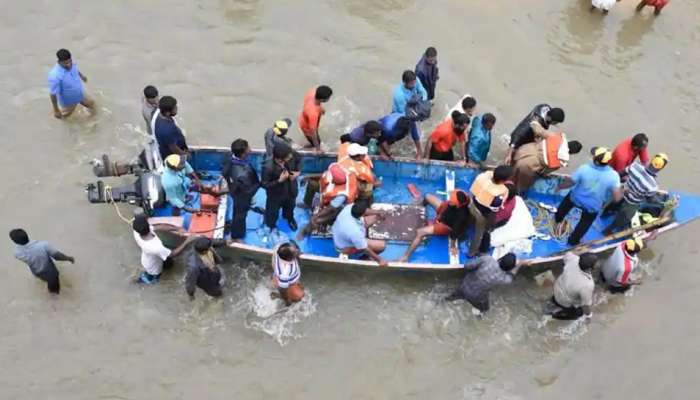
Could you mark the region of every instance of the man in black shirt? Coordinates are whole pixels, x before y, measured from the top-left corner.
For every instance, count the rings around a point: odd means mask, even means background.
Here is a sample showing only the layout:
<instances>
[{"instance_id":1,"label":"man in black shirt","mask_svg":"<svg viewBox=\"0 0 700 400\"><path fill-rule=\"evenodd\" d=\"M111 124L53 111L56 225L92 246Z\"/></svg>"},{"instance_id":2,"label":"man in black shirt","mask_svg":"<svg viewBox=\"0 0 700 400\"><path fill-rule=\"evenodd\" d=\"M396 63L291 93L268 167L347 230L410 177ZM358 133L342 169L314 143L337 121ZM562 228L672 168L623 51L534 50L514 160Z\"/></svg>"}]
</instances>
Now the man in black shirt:
<instances>
[{"instance_id":1,"label":"man in black shirt","mask_svg":"<svg viewBox=\"0 0 700 400\"><path fill-rule=\"evenodd\" d=\"M235 241L240 241L244 238L246 231L246 218L251 205L252 200L260 186L259 178L254 168L247 159L250 153L250 148L248 142L242 139L236 139L231 146L231 155L224 162L222 174L228 184L229 192L233 199L234 203L234 207L231 231L231 239Z\"/></svg>"},{"instance_id":2,"label":"man in black shirt","mask_svg":"<svg viewBox=\"0 0 700 400\"><path fill-rule=\"evenodd\" d=\"M284 217L293 231L297 231L297 224L294 218L294 214L295 200L298 192L297 179L299 175L299 171L292 168L289 163L293 160L293 154L292 150L289 146L282 144L277 144L273 150L273 157L265 162L262 173L262 180L261 185L266 189L267 195L265 214L265 223L271 230L276 228L280 208Z\"/></svg>"},{"instance_id":3,"label":"man in black shirt","mask_svg":"<svg viewBox=\"0 0 700 400\"><path fill-rule=\"evenodd\" d=\"M221 271L218 266L223 260L212 248L212 240L205 237L200 237L195 241L193 250L189 253L186 263L187 269L185 279L185 285L186 291L192 301L193 300L196 287L198 287L213 297L219 297L223 294L221 283L222 276Z\"/></svg>"},{"instance_id":4,"label":"man in black shirt","mask_svg":"<svg viewBox=\"0 0 700 400\"><path fill-rule=\"evenodd\" d=\"M534 133L530 125L531 122L536 121L545 129L549 129L550 125L556 125L565 121L565 112L560 108L553 108L547 104L539 104L519 123L511 134L510 145L505 161L505 165L510 165L516 149L525 144L535 142Z\"/></svg>"}]
</instances>

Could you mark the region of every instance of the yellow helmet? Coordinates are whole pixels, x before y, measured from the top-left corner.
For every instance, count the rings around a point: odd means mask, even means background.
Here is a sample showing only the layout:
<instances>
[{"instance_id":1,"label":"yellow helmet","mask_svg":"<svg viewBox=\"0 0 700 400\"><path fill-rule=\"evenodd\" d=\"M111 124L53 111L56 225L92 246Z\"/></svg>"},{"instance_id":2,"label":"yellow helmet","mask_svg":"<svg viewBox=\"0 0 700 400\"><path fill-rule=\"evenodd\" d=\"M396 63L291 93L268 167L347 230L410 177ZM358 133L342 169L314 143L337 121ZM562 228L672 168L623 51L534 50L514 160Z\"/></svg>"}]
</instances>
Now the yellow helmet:
<instances>
[{"instance_id":1,"label":"yellow helmet","mask_svg":"<svg viewBox=\"0 0 700 400\"><path fill-rule=\"evenodd\" d=\"M279 120L274 123L273 129L274 133L279 136L280 135L286 134L291 124L291 120L289 119L282 119L284 120Z\"/></svg>"},{"instance_id":2,"label":"yellow helmet","mask_svg":"<svg viewBox=\"0 0 700 400\"><path fill-rule=\"evenodd\" d=\"M168 167L173 168L177 168L181 167L181 163L185 160L180 155L176 154L170 154L172 155L167 156L165 160L165 163Z\"/></svg>"},{"instance_id":3,"label":"yellow helmet","mask_svg":"<svg viewBox=\"0 0 700 400\"><path fill-rule=\"evenodd\" d=\"M635 238L633 239L629 239L625 241L625 249L629 252L635 253L640 251L644 248L644 244L642 240L639 238Z\"/></svg>"},{"instance_id":4,"label":"yellow helmet","mask_svg":"<svg viewBox=\"0 0 700 400\"><path fill-rule=\"evenodd\" d=\"M650 165L657 170L661 170L662 169L667 165L668 161L668 156L664 153L658 153L652 159L651 158Z\"/></svg>"},{"instance_id":5,"label":"yellow helmet","mask_svg":"<svg viewBox=\"0 0 700 400\"><path fill-rule=\"evenodd\" d=\"M598 163L603 165L607 165L610 161L612 158L612 152L608 149L604 147L595 147L593 150L593 159Z\"/></svg>"}]
</instances>

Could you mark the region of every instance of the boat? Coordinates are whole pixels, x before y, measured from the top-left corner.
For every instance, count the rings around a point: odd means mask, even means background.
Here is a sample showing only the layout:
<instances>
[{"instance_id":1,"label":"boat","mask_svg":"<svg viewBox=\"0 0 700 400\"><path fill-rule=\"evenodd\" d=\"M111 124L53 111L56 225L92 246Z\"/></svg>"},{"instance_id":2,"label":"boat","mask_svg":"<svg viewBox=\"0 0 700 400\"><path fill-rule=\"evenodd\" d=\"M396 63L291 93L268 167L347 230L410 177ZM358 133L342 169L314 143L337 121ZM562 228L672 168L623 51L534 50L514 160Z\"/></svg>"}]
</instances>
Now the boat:
<instances>
[{"instance_id":1,"label":"boat","mask_svg":"<svg viewBox=\"0 0 700 400\"><path fill-rule=\"evenodd\" d=\"M193 232L190 228L192 214L172 217L172 208L164 201L164 194L159 185L159 174L148 167L149 163L142 161L136 165L120 169L103 156L103 162L96 161L97 166L113 165L111 173L96 173L100 176L133 173L137 176L133 185L120 188L108 186L101 180L87 187L89 201L96 203L127 202L137 206L148 216L156 232L167 247L175 247L190 235L206 233L221 242L218 252L226 259L248 259L264 263L269 262L273 248L278 241L296 237L283 218L278 221L279 234L271 235L263 226L263 216L258 212L249 211L247 219L247 233L242 243L226 241L225 221L231 220L234 200L229 196L221 196L215 211L215 225L207 232ZM423 193L444 193L455 188L468 191L479 170L446 162L397 158L390 160L373 159L374 171L382 183L374 193L375 206L394 208L398 205L416 208L414 198L407 187L412 184ZM370 270L458 273L469 258L466 251L467 243L461 241L458 255L450 254L447 237L432 236L421 245L407 263L393 262L381 269L375 261L349 259L338 254L329 235L313 234L297 242L302 251L301 260L305 268L337 270ZM557 189L567 175L555 174L539 180L525 195L529 211L536 221L536 234L530 238L531 251L517 256L534 272L541 272L561 265L564 253L573 249L566 244L565 237L558 239L552 235L551 224L553 213L567 191ZM611 221L611 217L599 217L575 250L584 250L603 256L612 251L617 244L631 236L653 237L684 225L700 217L700 196L672 191L673 205L652 221L606 237L601 232ZM231 155L227 148L202 146L190 148L189 163L202 177L203 181L213 183L219 180L222 162ZM300 151L302 177L322 173L336 158L335 154ZM398 260L408 246L405 237L387 236L387 250L381 255L388 260ZM310 210L296 207L295 217L300 227L309 222ZM265 155L264 150L253 150L249 160L260 171ZM252 205L265 208L265 189L259 189ZM571 226L575 225L576 212L568 216ZM304 194L304 184L300 183L299 202ZM423 218L431 218L432 209L423 212ZM414 228L406 226L403 235ZM198 203L198 193L193 202ZM412 219L407 225L416 224Z\"/></svg>"}]
</instances>

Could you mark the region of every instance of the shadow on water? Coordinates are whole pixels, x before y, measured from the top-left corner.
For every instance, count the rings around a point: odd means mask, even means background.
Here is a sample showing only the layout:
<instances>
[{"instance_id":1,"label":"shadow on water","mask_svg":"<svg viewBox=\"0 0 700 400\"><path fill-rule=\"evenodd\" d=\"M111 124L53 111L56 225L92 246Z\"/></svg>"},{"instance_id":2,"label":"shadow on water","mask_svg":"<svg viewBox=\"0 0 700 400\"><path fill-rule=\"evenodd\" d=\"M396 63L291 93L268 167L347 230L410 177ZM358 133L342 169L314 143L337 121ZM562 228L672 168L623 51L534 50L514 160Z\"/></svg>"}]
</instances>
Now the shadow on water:
<instances>
[{"instance_id":1,"label":"shadow on water","mask_svg":"<svg viewBox=\"0 0 700 400\"><path fill-rule=\"evenodd\" d=\"M573 1L563 12L562 19L563 23L555 23L547 33L547 42L554 48L554 52L561 63L573 66L594 66L594 61L587 57L595 54L598 49L604 32L601 13L590 13L590 1L585 0Z\"/></svg>"}]
</instances>

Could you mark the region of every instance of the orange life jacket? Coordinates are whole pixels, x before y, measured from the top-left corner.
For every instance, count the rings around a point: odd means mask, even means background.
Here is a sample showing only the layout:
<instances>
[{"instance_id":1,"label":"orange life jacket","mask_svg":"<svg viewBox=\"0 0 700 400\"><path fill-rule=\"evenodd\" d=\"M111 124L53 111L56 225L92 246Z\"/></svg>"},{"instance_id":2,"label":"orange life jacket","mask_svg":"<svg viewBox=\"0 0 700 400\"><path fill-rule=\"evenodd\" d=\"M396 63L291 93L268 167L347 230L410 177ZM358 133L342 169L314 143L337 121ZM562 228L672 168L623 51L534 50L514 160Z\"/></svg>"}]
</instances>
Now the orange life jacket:
<instances>
[{"instance_id":1,"label":"orange life jacket","mask_svg":"<svg viewBox=\"0 0 700 400\"><path fill-rule=\"evenodd\" d=\"M348 150L349 146L353 143L349 142L345 142L347 143L343 143L338 147L337 154L337 161L339 162L345 158L349 158L348 154ZM369 156L365 156L362 161L365 164L371 169L373 169L373 164L371 159Z\"/></svg>"},{"instance_id":2,"label":"orange life jacket","mask_svg":"<svg viewBox=\"0 0 700 400\"><path fill-rule=\"evenodd\" d=\"M491 205L494 200L498 197L502 197L505 199L508 194L508 188L503 184L497 184L493 182L493 171L486 171L476 177L471 187L470 191L477 202L483 206L497 212L499 209L494 209Z\"/></svg>"},{"instance_id":3,"label":"orange life jacket","mask_svg":"<svg viewBox=\"0 0 700 400\"><path fill-rule=\"evenodd\" d=\"M552 169L558 169L564 167L568 164L569 157L568 148L568 143L564 134L562 133L554 133L547 136L542 142L542 149L544 162L547 168Z\"/></svg>"},{"instance_id":4,"label":"orange life jacket","mask_svg":"<svg viewBox=\"0 0 700 400\"><path fill-rule=\"evenodd\" d=\"M346 168L343 168L346 176L346 182L343 184L334 184L329 165L329 169L324 172L320 181L321 205L326 206L338 195L345 195L347 198L347 204L353 203L356 199L358 194L358 185L357 178L354 174L349 172Z\"/></svg>"},{"instance_id":5,"label":"orange life jacket","mask_svg":"<svg viewBox=\"0 0 700 400\"><path fill-rule=\"evenodd\" d=\"M371 168L365 162L361 161L356 161L349 157L346 157L338 161L338 163L350 172L356 176L357 180L367 183L372 184L374 183L374 175Z\"/></svg>"}]
</instances>

